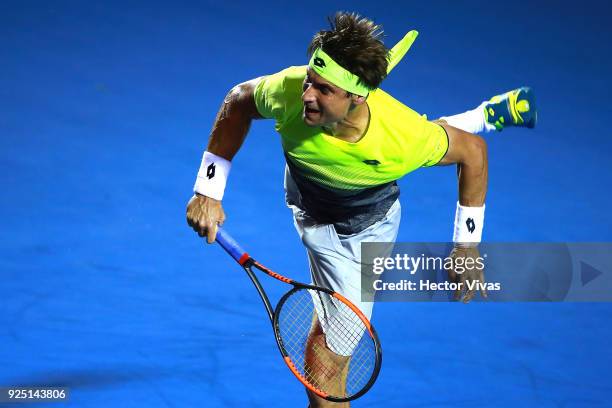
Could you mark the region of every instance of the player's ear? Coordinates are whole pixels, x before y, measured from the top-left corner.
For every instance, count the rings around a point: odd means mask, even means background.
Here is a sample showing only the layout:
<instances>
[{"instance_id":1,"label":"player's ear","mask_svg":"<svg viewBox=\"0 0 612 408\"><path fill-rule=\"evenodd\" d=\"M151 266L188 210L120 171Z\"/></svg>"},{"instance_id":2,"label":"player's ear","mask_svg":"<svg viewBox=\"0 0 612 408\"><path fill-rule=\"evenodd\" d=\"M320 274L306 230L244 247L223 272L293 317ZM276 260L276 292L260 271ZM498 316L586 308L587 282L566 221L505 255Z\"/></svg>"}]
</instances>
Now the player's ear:
<instances>
[{"instance_id":1,"label":"player's ear","mask_svg":"<svg viewBox=\"0 0 612 408\"><path fill-rule=\"evenodd\" d=\"M351 94L352 102L355 105L360 105L366 102L367 97L364 96L360 96L355 94Z\"/></svg>"}]
</instances>

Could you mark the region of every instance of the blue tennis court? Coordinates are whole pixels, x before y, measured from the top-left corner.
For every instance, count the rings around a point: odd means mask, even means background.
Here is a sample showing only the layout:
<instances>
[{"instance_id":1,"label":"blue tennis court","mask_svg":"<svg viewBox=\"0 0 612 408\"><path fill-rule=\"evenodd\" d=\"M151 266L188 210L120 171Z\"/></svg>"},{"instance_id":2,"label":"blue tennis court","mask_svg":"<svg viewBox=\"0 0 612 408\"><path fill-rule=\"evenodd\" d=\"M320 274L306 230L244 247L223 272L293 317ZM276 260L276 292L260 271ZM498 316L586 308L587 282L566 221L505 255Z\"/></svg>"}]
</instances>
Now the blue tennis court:
<instances>
[{"instance_id":1,"label":"blue tennis court","mask_svg":"<svg viewBox=\"0 0 612 408\"><path fill-rule=\"evenodd\" d=\"M0 13L0 172L2 225L0 239L0 386L68 386L71 390L70 402L48 406L101 407L306 407L303 388L282 363L261 302L244 273L217 245L207 246L185 223L185 209L216 112L226 92L238 82L307 62L306 47L311 37L337 9L356 11L383 25L390 46L412 28L421 32L413 47L382 87L412 108L433 118L470 109L493 95L526 84L536 89L540 120L535 130L513 129L486 135L489 148L489 186L484 237L487 241L589 242L612 241L610 150L612 143L608 128L612 64L610 9L606 2L587 0L579 4L518 1L514 3L350 1L322 3L180 1L176 2L5 2ZM352 404L356 407L517 407L557 408L610 406L612 352L610 348L612 306L608 303L382 303L375 306L373 319L384 349L383 371L370 392ZM308 280L307 259L284 203L282 148L270 121L255 122L243 147L235 159L224 201L227 229L258 261L297 280ZM457 191L454 166L419 170L401 180L403 223L398 241L450 241ZM283 287L268 286L274 298L282 293Z\"/></svg>"}]
</instances>

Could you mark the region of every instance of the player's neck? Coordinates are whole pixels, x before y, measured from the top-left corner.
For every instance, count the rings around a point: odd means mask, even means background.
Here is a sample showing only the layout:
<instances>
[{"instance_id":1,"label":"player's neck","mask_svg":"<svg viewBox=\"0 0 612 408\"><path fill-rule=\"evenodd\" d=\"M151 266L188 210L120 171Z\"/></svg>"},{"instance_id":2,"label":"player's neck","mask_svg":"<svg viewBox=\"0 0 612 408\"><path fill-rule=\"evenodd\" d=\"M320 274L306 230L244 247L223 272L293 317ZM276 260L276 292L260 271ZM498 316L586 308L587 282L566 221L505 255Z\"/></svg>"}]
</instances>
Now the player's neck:
<instances>
[{"instance_id":1,"label":"player's neck","mask_svg":"<svg viewBox=\"0 0 612 408\"><path fill-rule=\"evenodd\" d=\"M354 107L343 120L325 128L332 136L348 142L355 143L362 139L365 135L369 126L370 116L370 112L367 103L363 103Z\"/></svg>"}]
</instances>

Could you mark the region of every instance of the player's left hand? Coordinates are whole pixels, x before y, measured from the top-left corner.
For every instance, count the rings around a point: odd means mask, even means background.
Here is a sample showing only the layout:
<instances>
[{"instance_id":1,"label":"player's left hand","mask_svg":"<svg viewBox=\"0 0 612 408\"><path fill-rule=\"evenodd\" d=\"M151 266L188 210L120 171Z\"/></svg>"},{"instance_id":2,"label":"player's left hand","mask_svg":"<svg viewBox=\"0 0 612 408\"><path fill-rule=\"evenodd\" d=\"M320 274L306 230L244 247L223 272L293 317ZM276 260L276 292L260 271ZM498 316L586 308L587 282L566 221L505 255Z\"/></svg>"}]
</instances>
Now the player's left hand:
<instances>
[{"instance_id":1,"label":"player's left hand","mask_svg":"<svg viewBox=\"0 0 612 408\"><path fill-rule=\"evenodd\" d=\"M481 262L477 261L480 257L480 253L477 246L466 246L456 245L453 249L449 257L453 259L453 268L447 270L448 275L450 282L461 283L454 295L454 300L460 300L464 303L470 302L479 290L483 298L487 298L488 294L485 285L484 269Z\"/></svg>"}]
</instances>

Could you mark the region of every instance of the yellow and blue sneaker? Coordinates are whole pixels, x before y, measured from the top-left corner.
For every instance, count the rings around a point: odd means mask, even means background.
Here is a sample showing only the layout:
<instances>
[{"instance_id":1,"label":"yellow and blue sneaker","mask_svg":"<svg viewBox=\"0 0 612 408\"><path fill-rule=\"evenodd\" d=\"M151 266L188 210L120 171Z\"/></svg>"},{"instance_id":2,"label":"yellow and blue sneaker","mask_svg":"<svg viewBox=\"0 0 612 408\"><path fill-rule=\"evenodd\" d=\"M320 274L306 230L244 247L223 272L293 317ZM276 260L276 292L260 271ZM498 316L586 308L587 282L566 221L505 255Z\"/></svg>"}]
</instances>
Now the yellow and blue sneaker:
<instances>
[{"instance_id":1,"label":"yellow and blue sneaker","mask_svg":"<svg viewBox=\"0 0 612 408\"><path fill-rule=\"evenodd\" d=\"M517 89L495 96L484 104L486 122L495 127L496 130L500 131L507 127L511 126L533 128L536 126L537 118L537 110L534 92L528 87L522 87Z\"/></svg>"}]
</instances>

